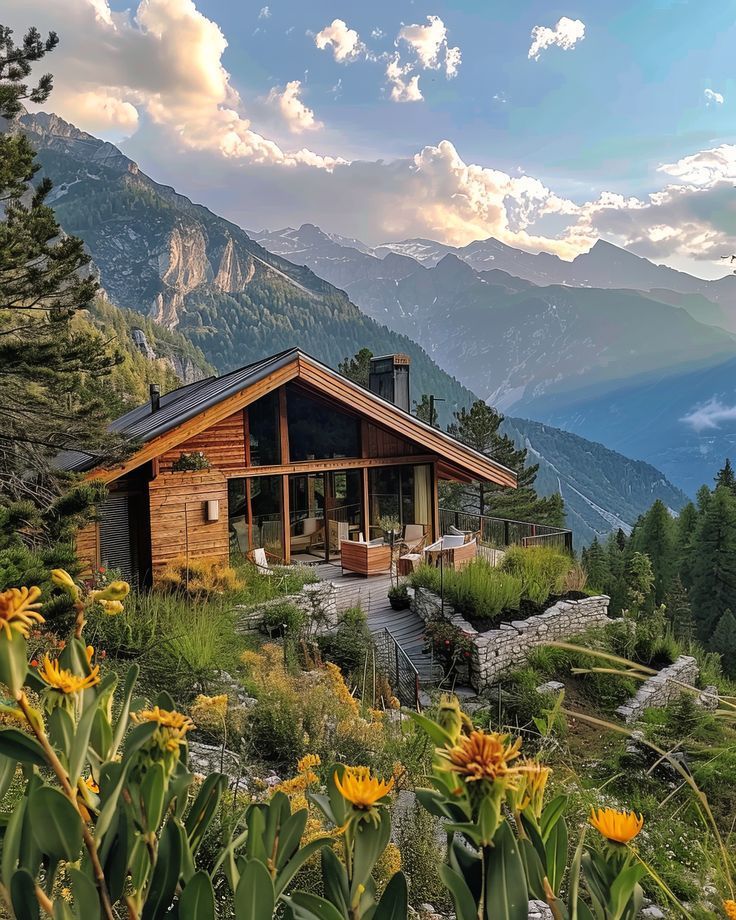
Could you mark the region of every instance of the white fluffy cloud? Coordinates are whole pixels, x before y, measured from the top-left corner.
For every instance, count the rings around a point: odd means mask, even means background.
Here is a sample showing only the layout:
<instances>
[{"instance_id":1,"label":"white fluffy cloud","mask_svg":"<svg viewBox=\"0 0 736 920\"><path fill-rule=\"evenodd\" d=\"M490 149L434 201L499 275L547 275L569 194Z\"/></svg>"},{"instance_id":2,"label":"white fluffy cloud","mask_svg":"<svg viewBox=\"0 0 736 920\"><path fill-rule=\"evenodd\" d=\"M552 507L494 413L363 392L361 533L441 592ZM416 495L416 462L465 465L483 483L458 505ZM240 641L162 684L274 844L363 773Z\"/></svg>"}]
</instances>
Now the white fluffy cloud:
<instances>
[{"instance_id":1,"label":"white fluffy cloud","mask_svg":"<svg viewBox=\"0 0 736 920\"><path fill-rule=\"evenodd\" d=\"M447 47L445 54L445 59L444 64L447 77L451 79L457 76L458 70L462 60L461 49L457 47Z\"/></svg>"},{"instance_id":2,"label":"white fluffy cloud","mask_svg":"<svg viewBox=\"0 0 736 920\"><path fill-rule=\"evenodd\" d=\"M398 53L388 60L385 73L390 89L390 98L395 102L414 102L423 100L423 96L419 86L419 75L408 76L411 72L411 65L402 65Z\"/></svg>"},{"instance_id":3,"label":"white fluffy cloud","mask_svg":"<svg viewBox=\"0 0 736 920\"><path fill-rule=\"evenodd\" d=\"M295 80L287 83L283 89L273 87L268 96L268 102L278 108L290 131L294 133L299 133L321 127L321 123L316 120L314 113L300 98L302 87L301 81Z\"/></svg>"},{"instance_id":4,"label":"white fluffy cloud","mask_svg":"<svg viewBox=\"0 0 736 920\"><path fill-rule=\"evenodd\" d=\"M344 20L336 18L332 23L324 28L313 37L316 45L321 51L328 48L332 50L335 61L342 63L353 61L365 53L365 47L356 30L349 28Z\"/></svg>"},{"instance_id":5,"label":"white fluffy cloud","mask_svg":"<svg viewBox=\"0 0 736 920\"><path fill-rule=\"evenodd\" d=\"M710 106L712 104L722 105L725 102L723 94L707 87L704 91L704 95L706 100L706 105Z\"/></svg>"},{"instance_id":6,"label":"white fluffy cloud","mask_svg":"<svg viewBox=\"0 0 736 920\"><path fill-rule=\"evenodd\" d=\"M697 186L712 186L723 180L730 181L736 179L736 145L724 144L714 148L706 149L685 157L672 164L664 164L658 167L659 171L675 177L686 183Z\"/></svg>"},{"instance_id":7,"label":"white fluffy cloud","mask_svg":"<svg viewBox=\"0 0 736 920\"><path fill-rule=\"evenodd\" d=\"M713 397L707 402L697 407L680 420L692 427L697 432L708 430L718 429L722 423L736 421L736 406L730 406L722 402L717 397Z\"/></svg>"},{"instance_id":8,"label":"white fluffy cloud","mask_svg":"<svg viewBox=\"0 0 736 920\"><path fill-rule=\"evenodd\" d=\"M529 59L538 60L543 50L555 45L564 50L570 50L585 37L585 24L580 20L561 17L553 28L545 26L535 26L531 32L532 41L528 53Z\"/></svg>"},{"instance_id":9,"label":"white fluffy cloud","mask_svg":"<svg viewBox=\"0 0 736 920\"><path fill-rule=\"evenodd\" d=\"M428 15L426 24L417 24L403 25L396 36L395 47L406 46L411 59L407 61L402 58L402 52L398 51L388 59L386 70L386 78L390 88L390 99L396 102L411 102L420 101L424 98L419 85L419 75L416 70L436 70L444 68L447 79L456 78L462 59L461 49L457 46L450 47L447 40L447 29L442 19L435 15Z\"/></svg>"},{"instance_id":10,"label":"white fluffy cloud","mask_svg":"<svg viewBox=\"0 0 736 920\"><path fill-rule=\"evenodd\" d=\"M447 29L442 19L435 15L428 15L428 25L415 24L402 26L397 37L397 44L401 41L405 42L414 50L421 68L438 69L440 65L440 52L446 44Z\"/></svg>"}]
</instances>

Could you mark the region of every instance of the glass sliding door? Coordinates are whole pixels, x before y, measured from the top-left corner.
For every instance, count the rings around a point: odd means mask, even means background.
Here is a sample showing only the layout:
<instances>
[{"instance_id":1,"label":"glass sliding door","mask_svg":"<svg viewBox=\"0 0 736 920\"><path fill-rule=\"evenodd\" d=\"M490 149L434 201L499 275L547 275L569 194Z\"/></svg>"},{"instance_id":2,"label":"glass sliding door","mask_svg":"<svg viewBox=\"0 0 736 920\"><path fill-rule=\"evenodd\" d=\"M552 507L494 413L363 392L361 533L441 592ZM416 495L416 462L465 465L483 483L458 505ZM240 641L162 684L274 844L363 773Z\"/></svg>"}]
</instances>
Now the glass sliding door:
<instances>
[{"instance_id":1,"label":"glass sliding door","mask_svg":"<svg viewBox=\"0 0 736 920\"><path fill-rule=\"evenodd\" d=\"M340 554L340 545L343 540L359 539L362 529L362 471L351 470L326 473L328 487L327 520L328 550L329 558L337 558Z\"/></svg>"},{"instance_id":2,"label":"glass sliding door","mask_svg":"<svg viewBox=\"0 0 736 920\"><path fill-rule=\"evenodd\" d=\"M421 524L427 533L431 532L432 514L432 490L431 467L427 465L403 465L373 468L369 472L369 489L370 529L372 538L382 536L381 519L390 519L399 523L402 530L408 524Z\"/></svg>"},{"instance_id":3,"label":"glass sliding door","mask_svg":"<svg viewBox=\"0 0 736 920\"><path fill-rule=\"evenodd\" d=\"M362 475L360 470L296 474L289 477L290 542L292 558L298 561L322 560L329 561L339 558L341 541L349 539L358 539L362 524Z\"/></svg>"},{"instance_id":4,"label":"glass sliding door","mask_svg":"<svg viewBox=\"0 0 736 920\"><path fill-rule=\"evenodd\" d=\"M228 480L228 510L231 551L243 555L257 548L264 548L268 556L276 560L281 560L284 556L282 517L281 476L260 476L249 478L234 478Z\"/></svg>"}]
</instances>

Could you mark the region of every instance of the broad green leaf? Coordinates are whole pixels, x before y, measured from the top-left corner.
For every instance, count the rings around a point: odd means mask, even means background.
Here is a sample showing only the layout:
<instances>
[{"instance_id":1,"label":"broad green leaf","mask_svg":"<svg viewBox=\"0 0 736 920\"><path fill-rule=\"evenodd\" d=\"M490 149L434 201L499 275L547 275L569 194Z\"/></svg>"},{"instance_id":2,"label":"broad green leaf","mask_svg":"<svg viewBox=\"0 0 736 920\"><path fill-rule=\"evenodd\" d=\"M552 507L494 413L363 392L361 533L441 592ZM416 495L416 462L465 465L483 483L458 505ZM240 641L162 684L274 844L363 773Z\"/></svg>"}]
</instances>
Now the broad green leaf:
<instances>
[{"instance_id":1,"label":"broad green leaf","mask_svg":"<svg viewBox=\"0 0 736 920\"><path fill-rule=\"evenodd\" d=\"M439 867L439 874L443 883L450 893L458 920L477 920L478 908L469 887L462 876L448 865L443 863ZM526 895L526 885L524 885L524 892Z\"/></svg>"},{"instance_id":2,"label":"broad green leaf","mask_svg":"<svg viewBox=\"0 0 736 920\"><path fill-rule=\"evenodd\" d=\"M139 674L140 669L137 664L133 664L128 670L125 680L123 697L121 710L114 727L114 732L111 747L107 756L111 759L116 755L121 742L128 726L128 719L130 711L132 694Z\"/></svg>"},{"instance_id":3,"label":"broad green leaf","mask_svg":"<svg viewBox=\"0 0 736 920\"><path fill-rule=\"evenodd\" d=\"M568 846L568 832L565 820L561 819L554 823L550 829L546 842L547 862L546 860L547 875L550 885L555 895L559 894L560 888L567 864Z\"/></svg>"},{"instance_id":4,"label":"broad green leaf","mask_svg":"<svg viewBox=\"0 0 736 920\"><path fill-rule=\"evenodd\" d=\"M249 859L240 876L234 899L235 915L238 920L271 920L275 904L275 896L273 884L268 871L263 863L256 859Z\"/></svg>"},{"instance_id":5,"label":"broad green leaf","mask_svg":"<svg viewBox=\"0 0 736 920\"><path fill-rule=\"evenodd\" d=\"M73 739L69 761L69 771L71 783L75 787L85 765L93 721L97 710L96 701L85 709L79 722Z\"/></svg>"},{"instance_id":6,"label":"broad green leaf","mask_svg":"<svg viewBox=\"0 0 736 920\"><path fill-rule=\"evenodd\" d=\"M285 821L280 829L276 862L276 868L280 869L294 854L298 848L308 819L308 810L304 808L296 812Z\"/></svg>"},{"instance_id":7,"label":"broad green leaf","mask_svg":"<svg viewBox=\"0 0 736 920\"><path fill-rule=\"evenodd\" d=\"M227 777L221 774L210 774L204 781L196 797L189 810L184 824L192 853L196 853L209 826L218 809L221 798L227 786Z\"/></svg>"},{"instance_id":8,"label":"broad green leaf","mask_svg":"<svg viewBox=\"0 0 736 920\"><path fill-rule=\"evenodd\" d=\"M165 825L161 835L158 851L158 856L149 887L145 905L142 914L142 920L162 920L169 912L180 876L182 858L180 833L174 822L170 820Z\"/></svg>"},{"instance_id":9,"label":"broad green leaf","mask_svg":"<svg viewBox=\"0 0 736 920\"><path fill-rule=\"evenodd\" d=\"M118 811L111 829L105 836L100 856L111 900L113 904L121 898L126 884L128 869L128 819L122 806Z\"/></svg>"},{"instance_id":10,"label":"broad green leaf","mask_svg":"<svg viewBox=\"0 0 736 920\"><path fill-rule=\"evenodd\" d=\"M427 717L422 714L412 710L403 710L409 717L427 733L434 744L438 747L454 746L453 737L439 725Z\"/></svg>"},{"instance_id":11,"label":"broad green leaf","mask_svg":"<svg viewBox=\"0 0 736 920\"><path fill-rule=\"evenodd\" d=\"M371 920L406 920L408 909L408 893L406 879L402 871L398 871L391 879L385 889Z\"/></svg>"},{"instance_id":12,"label":"broad green leaf","mask_svg":"<svg viewBox=\"0 0 736 920\"><path fill-rule=\"evenodd\" d=\"M215 903L214 892L209 875L205 871L201 870L194 874L184 888L178 902L178 912L179 920L215 920Z\"/></svg>"},{"instance_id":13,"label":"broad green leaf","mask_svg":"<svg viewBox=\"0 0 736 920\"><path fill-rule=\"evenodd\" d=\"M310 857L322 847L326 847L333 842L331 838L327 837L321 837L313 840L298 849L296 853L278 873L274 883L277 897L281 895L291 880Z\"/></svg>"},{"instance_id":14,"label":"broad green leaf","mask_svg":"<svg viewBox=\"0 0 736 920\"><path fill-rule=\"evenodd\" d=\"M74 914L78 920L92 920L100 915L100 903L97 888L87 875L73 867L67 867L67 872L72 883L74 902Z\"/></svg>"},{"instance_id":15,"label":"broad green leaf","mask_svg":"<svg viewBox=\"0 0 736 920\"><path fill-rule=\"evenodd\" d=\"M5 635L0 643L0 683L5 684L15 696L20 692L25 682L28 671L27 643L25 638L14 630L10 630L10 640Z\"/></svg>"},{"instance_id":16,"label":"broad green leaf","mask_svg":"<svg viewBox=\"0 0 736 920\"><path fill-rule=\"evenodd\" d=\"M0 801L3 800L14 779L17 765L17 761L13 758L0 754Z\"/></svg>"},{"instance_id":17,"label":"broad green leaf","mask_svg":"<svg viewBox=\"0 0 736 920\"><path fill-rule=\"evenodd\" d=\"M6 888L10 888L10 881L17 868L20 853L22 832L28 799L24 796L17 802L8 822L3 840L2 853L2 881Z\"/></svg>"},{"instance_id":18,"label":"broad green leaf","mask_svg":"<svg viewBox=\"0 0 736 920\"><path fill-rule=\"evenodd\" d=\"M89 747L92 753L91 762L95 759L99 765L106 760L112 744L112 728L103 705L100 703L96 708L89 740Z\"/></svg>"},{"instance_id":19,"label":"broad green leaf","mask_svg":"<svg viewBox=\"0 0 736 920\"><path fill-rule=\"evenodd\" d=\"M376 823L369 821L362 821L357 827L354 834L354 843L351 885L351 900L355 898L359 886L365 886L371 876L377 860L384 850L390 839L391 831L391 824L387 809L383 811L380 821Z\"/></svg>"},{"instance_id":20,"label":"broad green leaf","mask_svg":"<svg viewBox=\"0 0 736 920\"><path fill-rule=\"evenodd\" d=\"M39 907L35 892L35 879L28 870L21 868L13 874L10 884L10 895L16 920L39 920Z\"/></svg>"},{"instance_id":21,"label":"broad green leaf","mask_svg":"<svg viewBox=\"0 0 736 920\"><path fill-rule=\"evenodd\" d=\"M145 829L150 832L157 831L163 814L166 780L163 765L159 763L154 763L148 769L141 783L140 790L141 798L144 814Z\"/></svg>"},{"instance_id":22,"label":"broad green leaf","mask_svg":"<svg viewBox=\"0 0 736 920\"><path fill-rule=\"evenodd\" d=\"M545 900L545 890L544 886L545 870L537 852L532 842L527 838L519 839L520 853L524 865L528 886L529 898Z\"/></svg>"},{"instance_id":23,"label":"broad green leaf","mask_svg":"<svg viewBox=\"0 0 736 920\"><path fill-rule=\"evenodd\" d=\"M42 852L53 858L73 862L79 858L82 845L82 823L79 813L66 796L58 790L50 786L41 786L29 796L28 813L35 842Z\"/></svg>"},{"instance_id":24,"label":"broad green leaf","mask_svg":"<svg viewBox=\"0 0 736 920\"><path fill-rule=\"evenodd\" d=\"M542 837L545 842L554 826L567 809L569 796L562 794L552 799L545 807L542 813L540 821L540 828Z\"/></svg>"},{"instance_id":25,"label":"broad green leaf","mask_svg":"<svg viewBox=\"0 0 736 920\"><path fill-rule=\"evenodd\" d=\"M493 846L485 849L486 861L486 920L528 920L528 899L526 879L517 841L510 829L507 821L503 821L499 827L494 839Z\"/></svg>"},{"instance_id":26,"label":"broad green leaf","mask_svg":"<svg viewBox=\"0 0 736 920\"><path fill-rule=\"evenodd\" d=\"M64 707L56 707L50 714L47 721L49 738L53 747L62 757L65 764L67 763L72 746L72 740L74 736L75 726L71 716Z\"/></svg>"},{"instance_id":27,"label":"broad green leaf","mask_svg":"<svg viewBox=\"0 0 736 920\"><path fill-rule=\"evenodd\" d=\"M345 917L349 916L350 899L347 872L344 865L333 851L330 846L323 846L321 853L321 864L324 892L327 900L334 905Z\"/></svg>"},{"instance_id":28,"label":"broad green leaf","mask_svg":"<svg viewBox=\"0 0 736 920\"><path fill-rule=\"evenodd\" d=\"M291 909L295 920L345 920L334 905L319 896L304 892L296 892L285 900Z\"/></svg>"},{"instance_id":29,"label":"broad green leaf","mask_svg":"<svg viewBox=\"0 0 736 920\"><path fill-rule=\"evenodd\" d=\"M75 916L72 910L72 906L59 897L53 904L53 920L75 920Z\"/></svg>"},{"instance_id":30,"label":"broad green leaf","mask_svg":"<svg viewBox=\"0 0 736 920\"><path fill-rule=\"evenodd\" d=\"M0 732L0 753L18 762L35 766L47 766L45 755L39 743L32 737L14 728L2 728Z\"/></svg>"},{"instance_id":31,"label":"broad green leaf","mask_svg":"<svg viewBox=\"0 0 736 920\"><path fill-rule=\"evenodd\" d=\"M266 806L262 805L251 805L246 812L246 820L248 831L248 835L246 845L246 857L249 859L257 859L264 863L270 856L270 852L265 849L264 838L266 819L265 810Z\"/></svg>"}]
</instances>

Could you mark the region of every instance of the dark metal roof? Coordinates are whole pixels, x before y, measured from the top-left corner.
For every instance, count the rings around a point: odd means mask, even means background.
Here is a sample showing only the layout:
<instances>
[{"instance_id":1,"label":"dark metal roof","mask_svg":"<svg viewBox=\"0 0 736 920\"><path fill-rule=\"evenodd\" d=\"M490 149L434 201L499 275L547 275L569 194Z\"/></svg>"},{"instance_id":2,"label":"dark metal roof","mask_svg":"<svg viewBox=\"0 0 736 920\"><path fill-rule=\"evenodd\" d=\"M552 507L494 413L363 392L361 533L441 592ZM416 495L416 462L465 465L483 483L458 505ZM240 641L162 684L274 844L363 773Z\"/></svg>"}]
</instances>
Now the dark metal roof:
<instances>
[{"instance_id":1,"label":"dark metal roof","mask_svg":"<svg viewBox=\"0 0 736 920\"><path fill-rule=\"evenodd\" d=\"M440 429L431 426L390 402L350 380L310 355L295 347L218 377L211 377L188 384L161 396L159 409L152 413L150 401L136 408L111 423L110 430L123 434L131 442L145 443L178 426L212 406L254 384L300 357L319 367L348 386L369 394L372 399L389 406L412 423L461 447L467 452L515 477L515 473L487 456L470 448ZM64 451L56 460L61 468L73 471L85 471L94 468L96 459L89 454L77 451Z\"/></svg>"}]
</instances>

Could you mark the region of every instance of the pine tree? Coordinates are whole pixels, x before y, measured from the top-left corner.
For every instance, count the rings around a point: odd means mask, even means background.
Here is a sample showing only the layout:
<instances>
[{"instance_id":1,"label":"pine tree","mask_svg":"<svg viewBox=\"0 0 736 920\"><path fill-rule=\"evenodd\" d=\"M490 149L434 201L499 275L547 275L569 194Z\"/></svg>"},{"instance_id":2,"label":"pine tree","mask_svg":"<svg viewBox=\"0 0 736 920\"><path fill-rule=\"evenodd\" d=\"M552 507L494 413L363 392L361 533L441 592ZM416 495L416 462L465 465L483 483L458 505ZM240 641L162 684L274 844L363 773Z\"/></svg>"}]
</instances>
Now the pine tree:
<instances>
[{"instance_id":1,"label":"pine tree","mask_svg":"<svg viewBox=\"0 0 736 920\"><path fill-rule=\"evenodd\" d=\"M351 358L347 358L338 364L338 371L344 376L356 383L368 388L369 384L370 364L373 357L373 353L370 349L363 347Z\"/></svg>"},{"instance_id":2,"label":"pine tree","mask_svg":"<svg viewBox=\"0 0 736 920\"><path fill-rule=\"evenodd\" d=\"M736 594L736 499L727 488L718 487L707 502L707 509L702 517L695 540L690 597L697 632L700 639L707 642L726 609L733 605Z\"/></svg>"},{"instance_id":3,"label":"pine tree","mask_svg":"<svg viewBox=\"0 0 736 920\"><path fill-rule=\"evenodd\" d=\"M692 568L695 540L699 522L699 514L695 505L690 502L681 509L676 522L676 566L676 570L679 574L685 587L689 588L692 583Z\"/></svg>"},{"instance_id":4,"label":"pine tree","mask_svg":"<svg viewBox=\"0 0 736 920\"><path fill-rule=\"evenodd\" d=\"M435 427L438 425L438 413L436 407L430 401L430 397L426 394L422 394L421 400L414 403L414 413L415 417Z\"/></svg>"},{"instance_id":5,"label":"pine tree","mask_svg":"<svg viewBox=\"0 0 736 920\"><path fill-rule=\"evenodd\" d=\"M653 504L647 513L640 518L632 535L632 546L634 550L646 554L651 563L654 580L654 604L659 605L664 603L666 595L669 590L675 573L676 559L676 539L675 524L664 503L658 499Z\"/></svg>"},{"instance_id":6,"label":"pine tree","mask_svg":"<svg viewBox=\"0 0 736 920\"><path fill-rule=\"evenodd\" d=\"M710 641L710 648L721 655L722 667L725 674L731 678L736 678L736 618L728 607L719 619Z\"/></svg>"},{"instance_id":7,"label":"pine tree","mask_svg":"<svg viewBox=\"0 0 736 920\"><path fill-rule=\"evenodd\" d=\"M654 576L649 556L635 550L626 564L627 602L636 611L651 611L653 604L653 598Z\"/></svg>"},{"instance_id":8,"label":"pine tree","mask_svg":"<svg viewBox=\"0 0 736 920\"><path fill-rule=\"evenodd\" d=\"M667 614L675 637L680 641L687 643L694 638L694 623L687 590L677 574L673 581L665 602Z\"/></svg>"},{"instance_id":9,"label":"pine tree","mask_svg":"<svg viewBox=\"0 0 736 920\"><path fill-rule=\"evenodd\" d=\"M589 547L583 550L581 556L582 563L587 573L589 587L598 591L609 591L610 571L606 554L597 537L595 537Z\"/></svg>"},{"instance_id":10,"label":"pine tree","mask_svg":"<svg viewBox=\"0 0 736 920\"><path fill-rule=\"evenodd\" d=\"M610 534L605 545L606 564L608 572L608 580L604 587L605 593L610 596L610 609L612 614L619 614L628 604L627 595L626 566L629 554L628 539L621 529L615 533Z\"/></svg>"},{"instance_id":11,"label":"pine tree","mask_svg":"<svg viewBox=\"0 0 736 920\"><path fill-rule=\"evenodd\" d=\"M723 486L727 488L736 496L736 477L729 458L726 458L724 466L719 471L715 478L716 487Z\"/></svg>"},{"instance_id":12,"label":"pine tree","mask_svg":"<svg viewBox=\"0 0 736 920\"><path fill-rule=\"evenodd\" d=\"M464 408L454 414L455 420L448 428L449 433L465 444L515 471L518 477L517 489L506 489L489 483L453 484L445 498L447 504L459 509L479 514L559 526L564 523L564 502L558 493L540 499L534 488L539 465L526 465L527 449L516 449L512 439L498 431L504 417L479 399L468 409Z\"/></svg>"},{"instance_id":13,"label":"pine tree","mask_svg":"<svg viewBox=\"0 0 736 920\"><path fill-rule=\"evenodd\" d=\"M25 520L28 539L37 536L52 520L58 533L64 493L70 481L53 463L60 449L82 449L100 458L110 459L114 442L107 432L107 419L102 400L89 396L115 363L101 334L75 328L74 315L90 306L98 286L87 270L89 261L81 240L63 235L52 210L45 202L52 185L46 178L33 187L32 180L39 168L32 147L13 120L22 109L22 100L44 103L52 89L52 77L44 74L33 89L25 83L34 63L56 47L57 39L53 32L44 42L36 29L30 29L19 47L15 45L10 28L0 27L0 114L7 126L0 134L0 200L3 212L0 228L0 495L7 521ZM80 488L76 494L80 498L91 493Z\"/></svg>"}]
</instances>

